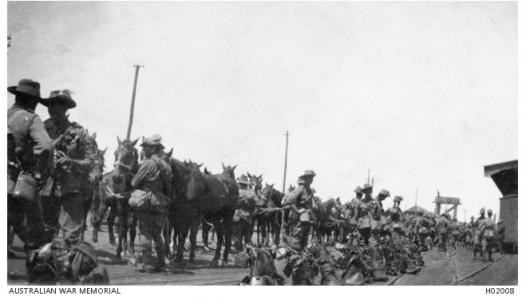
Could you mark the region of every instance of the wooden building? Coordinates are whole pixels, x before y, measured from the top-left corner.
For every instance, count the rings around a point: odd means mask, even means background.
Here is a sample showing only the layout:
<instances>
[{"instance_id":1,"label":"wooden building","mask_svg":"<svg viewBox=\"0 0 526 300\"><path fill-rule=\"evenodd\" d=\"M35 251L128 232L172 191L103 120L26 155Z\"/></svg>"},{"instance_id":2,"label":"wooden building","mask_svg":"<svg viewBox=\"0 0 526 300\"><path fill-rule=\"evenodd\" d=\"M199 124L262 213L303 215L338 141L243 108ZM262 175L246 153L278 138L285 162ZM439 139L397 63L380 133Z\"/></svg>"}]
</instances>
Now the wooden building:
<instances>
[{"instance_id":1,"label":"wooden building","mask_svg":"<svg viewBox=\"0 0 526 300\"><path fill-rule=\"evenodd\" d=\"M518 160L505 162L484 166L484 175L487 177L491 177L503 196L500 199L500 206L499 219L502 220L505 227L505 243L516 250L518 243Z\"/></svg>"}]
</instances>

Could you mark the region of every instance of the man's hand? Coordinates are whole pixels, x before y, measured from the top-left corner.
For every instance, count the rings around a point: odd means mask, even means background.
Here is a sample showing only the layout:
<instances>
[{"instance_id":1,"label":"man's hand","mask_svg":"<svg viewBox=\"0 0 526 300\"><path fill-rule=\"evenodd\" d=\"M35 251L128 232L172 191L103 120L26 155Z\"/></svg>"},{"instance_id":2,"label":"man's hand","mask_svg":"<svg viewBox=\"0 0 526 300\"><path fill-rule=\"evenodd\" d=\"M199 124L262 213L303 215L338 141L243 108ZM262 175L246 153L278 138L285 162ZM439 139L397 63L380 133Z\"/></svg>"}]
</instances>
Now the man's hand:
<instances>
[{"instance_id":1,"label":"man's hand","mask_svg":"<svg viewBox=\"0 0 526 300\"><path fill-rule=\"evenodd\" d=\"M57 159L57 164L62 165L68 164L73 162L73 160L66 156L64 156Z\"/></svg>"}]
</instances>

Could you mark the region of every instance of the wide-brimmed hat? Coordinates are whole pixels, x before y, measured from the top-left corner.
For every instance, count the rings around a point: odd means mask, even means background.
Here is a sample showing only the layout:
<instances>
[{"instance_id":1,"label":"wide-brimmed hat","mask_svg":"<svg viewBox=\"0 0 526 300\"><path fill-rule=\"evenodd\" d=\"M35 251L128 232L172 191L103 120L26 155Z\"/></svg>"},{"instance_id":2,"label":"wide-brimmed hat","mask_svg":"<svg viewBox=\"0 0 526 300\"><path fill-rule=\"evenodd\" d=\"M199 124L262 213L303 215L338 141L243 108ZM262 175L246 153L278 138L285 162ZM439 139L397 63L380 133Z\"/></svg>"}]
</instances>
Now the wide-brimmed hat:
<instances>
[{"instance_id":1,"label":"wide-brimmed hat","mask_svg":"<svg viewBox=\"0 0 526 300\"><path fill-rule=\"evenodd\" d=\"M162 140L162 139L161 135L157 134L155 134L147 138L144 138L143 136L143 141L140 146L144 147L145 146L158 146L162 148L164 148L164 147L161 142Z\"/></svg>"},{"instance_id":2,"label":"wide-brimmed hat","mask_svg":"<svg viewBox=\"0 0 526 300\"><path fill-rule=\"evenodd\" d=\"M6 89L11 93L15 95L22 95L32 97L38 100L41 100L40 95L40 83L37 82L30 79L22 79L18 82L18 86L11 86Z\"/></svg>"},{"instance_id":3,"label":"wide-brimmed hat","mask_svg":"<svg viewBox=\"0 0 526 300\"><path fill-rule=\"evenodd\" d=\"M364 184L364 185L362 189L365 193L366 190L372 190L373 186L371 184L368 183Z\"/></svg>"},{"instance_id":4,"label":"wide-brimmed hat","mask_svg":"<svg viewBox=\"0 0 526 300\"><path fill-rule=\"evenodd\" d=\"M63 89L65 90L55 90L51 92L49 97L46 99L42 99L41 102L44 106L49 106L54 104L58 104L66 106L66 108L70 109L76 107L76 102L73 100L71 91L67 89Z\"/></svg>"},{"instance_id":5,"label":"wide-brimmed hat","mask_svg":"<svg viewBox=\"0 0 526 300\"><path fill-rule=\"evenodd\" d=\"M354 189L355 194L356 193L363 193L363 191L362 187L358 186Z\"/></svg>"},{"instance_id":6,"label":"wide-brimmed hat","mask_svg":"<svg viewBox=\"0 0 526 300\"><path fill-rule=\"evenodd\" d=\"M304 174L300 175L299 178L303 178L314 177L316 176L315 172L312 170L306 170L305 169Z\"/></svg>"},{"instance_id":7,"label":"wide-brimmed hat","mask_svg":"<svg viewBox=\"0 0 526 300\"><path fill-rule=\"evenodd\" d=\"M399 202L403 201L403 197L401 196L395 196L393 199L394 202Z\"/></svg>"},{"instance_id":8,"label":"wide-brimmed hat","mask_svg":"<svg viewBox=\"0 0 526 300\"><path fill-rule=\"evenodd\" d=\"M382 189L379 193L379 195L382 195L386 197L389 197L390 195L389 191L385 189Z\"/></svg>"}]
</instances>

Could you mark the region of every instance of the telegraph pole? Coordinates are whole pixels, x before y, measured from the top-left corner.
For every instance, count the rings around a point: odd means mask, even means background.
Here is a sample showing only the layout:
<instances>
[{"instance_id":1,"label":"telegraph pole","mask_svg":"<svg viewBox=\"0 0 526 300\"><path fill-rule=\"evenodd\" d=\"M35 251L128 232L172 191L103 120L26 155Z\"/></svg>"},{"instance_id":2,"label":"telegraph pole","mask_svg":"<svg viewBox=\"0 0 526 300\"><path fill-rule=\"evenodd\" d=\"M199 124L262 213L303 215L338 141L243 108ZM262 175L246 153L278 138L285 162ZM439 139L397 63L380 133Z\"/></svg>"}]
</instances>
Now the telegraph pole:
<instances>
[{"instance_id":1,"label":"telegraph pole","mask_svg":"<svg viewBox=\"0 0 526 300\"><path fill-rule=\"evenodd\" d=\"M126 138L128 140L130 140L131 130L133 121L134 113L135 100L137 83L138 78L139 68L144 67L139 65L134 65L135 69L134 83L133 88L132 94L132 98L130 110L129 120Z\"/></svg>"},{"instance_id":2,"label":"telegraph pole","mask_svg":"<svg viewBox=\"0 0 526 300\"><path fill-rule=\"evenodd\" d=\"M369 185L370 183L370 169L368 169L367 182Z\"/></svg>"},{"instance_id":3,"label":"telegraph pole","mask_svg":"<svg viewBox=\"0 0 526 300\"><path fill-rule=\"evenodd\" d=\"M288 153L289 135L289 131L287 130L285 134L286 140L285 149L285 153L284 168L283 183L282 192L285 193L286 183L287 167L288 157Z\"/></svg>"}]
</instances>

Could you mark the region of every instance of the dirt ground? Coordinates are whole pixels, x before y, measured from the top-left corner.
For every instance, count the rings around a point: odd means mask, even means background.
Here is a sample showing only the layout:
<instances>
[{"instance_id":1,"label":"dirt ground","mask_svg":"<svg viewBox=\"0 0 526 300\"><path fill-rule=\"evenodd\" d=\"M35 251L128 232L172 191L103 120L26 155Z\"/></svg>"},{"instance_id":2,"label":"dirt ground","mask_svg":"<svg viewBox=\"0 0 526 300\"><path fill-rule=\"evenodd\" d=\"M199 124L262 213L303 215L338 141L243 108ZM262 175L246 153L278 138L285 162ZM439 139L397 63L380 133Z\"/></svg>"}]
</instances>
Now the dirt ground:
<instances>
[{"instance_id":1,"label":"dirt ground","mask_svg":"<svg viewBox=\"0 0 526 300\"><path fill-rule=\"evenodd\" d=\"M391 277L387 282L377 283L383 285L517 285L518 271L517 264L518 260L517 255L506 254L502 255L496 254L494 262L490 262L472 259L472 252L468 249L460 248L456 250L451 249L447 252L439 252L435 249L424 255L425 265L421 271L414 275L403 275L399 277ZM101 232L99 236L99 242L96 246L99 261L106 265L110 276L111 284L116 285L237 285L244 276L248 274L248 269L234 266L233 261L236 254L231 254L229 265L222 268L216 268L208 266L213 256L213 251L204 251L202 245L199 233L198 238L198 249L196 253L196 265L192 268L181 268L175 269L171 272L150 274L137 272L127 260L117 261L113 259L114 249L115 247L108 242L108 236L106 232ZM24 265L25 257L19 241L15 241L15 251L18 257L8 259L8 284L26 284ZM85 237L90 237L92 233L88 231ZM215 243L211 241L210 246L214 249ZM185 253L185 259L188 260L188 253Z\"/></svg>"}]
</instances>

